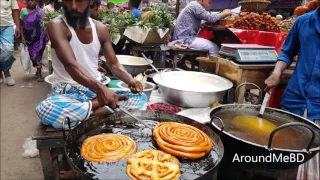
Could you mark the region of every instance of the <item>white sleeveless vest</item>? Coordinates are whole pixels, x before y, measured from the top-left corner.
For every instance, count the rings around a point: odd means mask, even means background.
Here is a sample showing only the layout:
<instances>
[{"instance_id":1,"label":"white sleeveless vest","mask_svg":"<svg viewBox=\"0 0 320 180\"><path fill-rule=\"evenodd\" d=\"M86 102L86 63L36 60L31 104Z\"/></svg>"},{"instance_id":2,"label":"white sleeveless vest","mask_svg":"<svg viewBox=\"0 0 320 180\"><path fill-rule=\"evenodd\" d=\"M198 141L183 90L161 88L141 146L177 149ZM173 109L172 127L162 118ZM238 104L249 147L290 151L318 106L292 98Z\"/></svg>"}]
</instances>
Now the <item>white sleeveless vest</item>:
<instances>
[{"instance_id":1,"label":"white sleeveless vest","mask_svg":"<svg viewBox=\"0 0 320 180\"><path fill-rule=\"evenodd\" d=\"M92 20L93 19L89 18L90 25L92 29L92 34L93 38L92 42L88 44L84 44L78 39L77 35L72 27L68 25L66 20L64 16L62 18L68 27L72 35L70 42L69 42L72 49L75 55L76 59L77 62L85 69L96 79L99 81L101 80L101 74L98 70L98 61L99 53L101 46L97 33L95 25ZM72 78L66 70L61 62L58 58L54 49L53 48L51 49L52 55L53 76L54 82L52 83L65 82L71 84L78 84Z\"/></svg>"}]
</instances>

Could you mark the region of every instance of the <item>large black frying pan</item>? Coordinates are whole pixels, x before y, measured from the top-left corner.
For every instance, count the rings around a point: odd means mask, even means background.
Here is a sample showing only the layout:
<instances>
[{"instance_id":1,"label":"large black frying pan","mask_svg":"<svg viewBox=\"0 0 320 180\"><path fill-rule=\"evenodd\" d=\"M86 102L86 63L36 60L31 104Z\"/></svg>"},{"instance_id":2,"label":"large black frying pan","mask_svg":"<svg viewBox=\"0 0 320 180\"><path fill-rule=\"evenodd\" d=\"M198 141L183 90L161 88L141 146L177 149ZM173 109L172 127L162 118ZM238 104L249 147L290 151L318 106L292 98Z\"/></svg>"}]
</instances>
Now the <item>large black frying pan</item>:
<instances>
[{"instance_id":1,"label":"large black frying pan","mask_svg":"<svg viewBox=\"0 0 320 180\"><path fill-rule=\"evenodd\" d=\"M136 141L138 147L137 152L150 149L157 149L152 137L152 130L146 128L127 115L121 112L113 113L115 114L89 118L71 130L69 127L69 134L65 138L65 150L68 162L75 173L78 179L130 179L126 174L126 166L128 158L115 163L93 163L86 160L80 155L80 149L83 142L87 137L103 133L118 133L130 136L130 137ZM153 120L148 122L155 125L159 122L168 121L179 122L194 126L200 129L208 135L213 140L213 147L210 153L202 159L196 160L185 160L179 159L180 163L181 175L180 179L212 179L212 176L217 172L217 168L224 154L224 147L219 137L208 127L191 119L181 116L158 111L155 115L150 111L129 111L134 115L143 119Z\"/></svg>"},{"instance_id":2,"label":"large black frying pan","mask_svg":"<svg viewBox=\"0 0 320 180\"><path fill-rule=\"evenodd\" d=\"M274 161L270 162L254 162L250 163L246 162L233 162L235 163L239 163L243 165L271 169L284 169L293 168L307 161L320 151L320 127L309 120L299 116L279 109L270 108L266 108L264 113L263 118L270 119L280 122L286 123L276 128L270 135L268 144L264 146L259 144L248 141L227 132L228 131L223 131L221 138L225 147L225 157L229 157L228 161L232 161L236 153L238 156L260 156L267 157L268 155L285 156L294 156L300 153L298 162L278 162ZM305 148L300 150L288 149L284 149L272 147L273 135L277 132L289 127L302 129L310 137ZM220 121L226 123L232 119L221 117L217 117L219 113L224 111L231 113L235 111L251 115L259 115L260 106L256 105L232 104L227 104L216 107L210 113L211 120L210 124L215 132L219 132L224 129ZM301 159L303 155L304 159Z\"/></svg>"}]
</instances>

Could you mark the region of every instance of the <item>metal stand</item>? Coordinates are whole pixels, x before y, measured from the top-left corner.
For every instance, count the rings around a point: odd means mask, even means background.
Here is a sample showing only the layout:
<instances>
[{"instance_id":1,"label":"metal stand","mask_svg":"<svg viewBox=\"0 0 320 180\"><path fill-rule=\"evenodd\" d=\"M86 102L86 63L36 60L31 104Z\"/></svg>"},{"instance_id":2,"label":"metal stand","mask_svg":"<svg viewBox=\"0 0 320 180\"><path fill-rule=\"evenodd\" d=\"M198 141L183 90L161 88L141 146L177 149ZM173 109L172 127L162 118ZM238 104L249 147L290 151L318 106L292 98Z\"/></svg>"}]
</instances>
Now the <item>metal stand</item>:
<instances>
[{"instance_id":1,"label":"metal stand","mask_svg":"<svg viewBox=\"0 0 320 180\"><path fill-rule=\"evenodd\" d=\"M137 44L131 43L130 45L131 49L131 53L132 52L134 56L136 56L140 57L141 52L152 52L153 54L154 65L158 68L162 68L163 65L161 63L162 56L161 54L161 50L160 46L163 44Z\"/></svg>"},{"instance_id":2,"label":"metal stand","mask_svg":"<svg viewBox=\"0 0 320 180\"><path fill-rule=\"evenodd\" d=\"M176 48L174 49L170 49L170 55L172 59L173 57L173 69L177 68L178 58L179 55L189 55L195 58L190 59L191 63L193 61L195 61L196 57L203 56L208 56L208 50L203 50L187 49L180 49ZM193 70L192 67L191 70Z\"/></svg>"}]
</instances>

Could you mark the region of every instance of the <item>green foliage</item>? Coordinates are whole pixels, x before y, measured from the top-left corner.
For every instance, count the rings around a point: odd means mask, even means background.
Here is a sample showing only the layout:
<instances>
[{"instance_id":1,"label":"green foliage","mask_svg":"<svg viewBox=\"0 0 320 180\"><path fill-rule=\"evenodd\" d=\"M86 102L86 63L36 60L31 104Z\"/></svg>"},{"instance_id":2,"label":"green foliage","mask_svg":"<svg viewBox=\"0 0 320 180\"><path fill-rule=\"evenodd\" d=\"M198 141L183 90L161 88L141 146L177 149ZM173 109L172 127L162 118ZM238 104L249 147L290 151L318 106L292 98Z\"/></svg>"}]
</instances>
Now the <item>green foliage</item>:
<instances>
[{"instance_id":1,"label":"green foliage","mask_svg":"<svg viewBox=\"0 0 320 180\"><path fill-rule=\"evenodd\" d=\"M170 30L173 29L174 26L173 23L175 19L174 15L170 13L170 12L167 7L155 6L153 7L151 7L151 13L149 17L148 22L151 24L151 28L161 29L165 29L169 28Z\"/></svg>"},{"instance_id":2,"label":"green foliage","mask_svg":"<svg viewBox=\"0 0 320 180\"><path fill-rule=\"evenodd\" d=\"M167 28L171 31L172 31L174 26L173 23L175 19L174 15L170 13L167 7L155 6L153 7L149 7L151 11L151 12L148 18L144 18L140 17L141 18L136 19L132 13L128 12L126 12L122 14L118 12L113 12L107 8L100 12L99 16L99 20L105 25L107 26L111 35L112 39L116 38L117 34L123 34L124 30L128 27L133 26L137 26L143 28L163 29L167 29Z\"/></svg>"},{"instance_id":3,"label":"green foliage","mask_svg":"<svg viewBox=\"0 0 320 180\"><path fill-rule=\"evenodd\" d=\"M46 25L50 21L55 18L62 14L62 10L58 10L60 11L48 12L46 12L43 20L43 24Z\"/></svg>"},{"instance_id":4,"label":"green foliage","mask_svg":"<svg viewBox=\"0 0 320 180\"><path fill-rule=\"evenodd\" d=\"M122 34L127 27L131 26L136 23L136 20L133 14L129 12L126 12L122 14L118 12L113 12L110 10L106 8L104 10L100 12L99 16L99 20L105 25L107 26L112 37L112 39L116 38L117 34Z\"/></svg>"}]
</instances>

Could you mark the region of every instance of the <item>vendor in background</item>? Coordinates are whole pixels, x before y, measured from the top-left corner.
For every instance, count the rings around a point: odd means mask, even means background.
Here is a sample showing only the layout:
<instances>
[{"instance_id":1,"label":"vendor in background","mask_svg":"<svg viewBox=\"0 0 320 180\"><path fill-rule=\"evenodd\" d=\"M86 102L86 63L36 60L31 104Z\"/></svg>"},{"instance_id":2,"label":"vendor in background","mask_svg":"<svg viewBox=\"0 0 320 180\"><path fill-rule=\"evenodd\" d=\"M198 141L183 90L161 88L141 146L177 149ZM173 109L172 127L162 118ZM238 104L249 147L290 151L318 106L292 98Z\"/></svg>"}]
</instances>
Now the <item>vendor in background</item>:
<instances>
[{"instance_id":1,"label":"vendor in background","mask_svg":"<svg viewBox=\"0 0 320 180\"><path fill-rule=\"evenodd\" d=\"M128 4L128 8L130 11L130 12L134 14L135 18L139 18L141 15L141 11L138 9L140 5L141 1L142 0L130 0Z\"/></svg>"},{"instance_id":2,"label":"vendor in background","mask_svg":"<svg viewBox=\"0 0 320 180\"><path fill-rule=\"evenodd\" d=\"M211 55L218 54L219 49L217 45L210 41L206 39L198 37L197 36L202 20L210 23L214 23L219 20L227 17L233 15L229 9L225 10L221 13L215 14L211 14L208 10L211 4L211 0L199 0L195 1L189 3L182 11L179 15L176 22L175 29L174 27L173 41L169 43L169 46L172 46L176 44L182 44L185 46L191 47L197 49L207 49Z\"/></svg>"},{"instance_id":3,"label":"vendor in background","mask_svg":"<svg viewBox=\"0 0 320 180\"><path fill-rule=\"evenodd\" d=\"M51 90L52 96L41 102L36 108L36 112L41 122L47 125L51 125L56 128L62 128L62 123L68 117L70 117L72 126L92 116L100 115L110 113L110 108L114 109L119 106L118 101L127 99L127 97L122 95L118 95L100 82L104 79L98 71L98 59L100 48L102 48L107 63L113 75L126 83L133 93L142 93L143 88L141 83L133 78L118 61L112 48L111 38L107 27L100 22L90 18L90 6L93 0L64 0L63 5L64 13L62 17L58 17L50 21L47 26L48 34L50 38L52 49L53 75L56 82Z\"/></svg>"},{"instance_id":4,"label":"vendor in background","mask_svg":"<svg viewBox=\"0 0 320 180\"><path fill-rule=\"evenodd\" d=\"M55 1L57 0L51 0L49 1L50 3L48 5L44 6L43 10L44 10L45 13L54 12L55 10L54 6L55 8Z\"/></svg>"},{"instance_id":5,"label":"vendor in background","mask_svg":"<svg viewBox=\"0 0 320 180\"><path fill-rule=\"evenodd\" d=\"M36 75L38 79L36 80L39 82L43 82L42 69L42 59L43 53L45 49L47 41L47 36L45 30L42 23L44 16L44 11L39 7L38 0L26 0L27 4L27 7L22 9L21 12L20 16L21 22L21 31L22 41L28 48L29 55L33 65L37 70Z\"/></svg>"},{"instance_id":6,"label":"vendor in background","mask_svg":"<svg viewBox=\"0 0 320 180\"><path fill-rule=\"evenodd\" d=\"M98 20L99 13L99 9L101 4L101 0L93 0L93 2L90 6L91 10L91 18L96 19L94 20Z\"/></svg>"}]
</instances>

